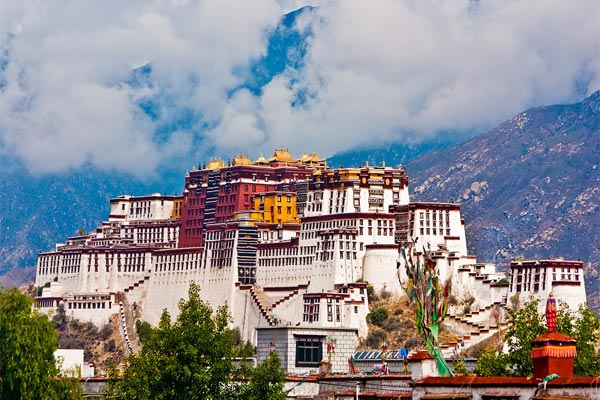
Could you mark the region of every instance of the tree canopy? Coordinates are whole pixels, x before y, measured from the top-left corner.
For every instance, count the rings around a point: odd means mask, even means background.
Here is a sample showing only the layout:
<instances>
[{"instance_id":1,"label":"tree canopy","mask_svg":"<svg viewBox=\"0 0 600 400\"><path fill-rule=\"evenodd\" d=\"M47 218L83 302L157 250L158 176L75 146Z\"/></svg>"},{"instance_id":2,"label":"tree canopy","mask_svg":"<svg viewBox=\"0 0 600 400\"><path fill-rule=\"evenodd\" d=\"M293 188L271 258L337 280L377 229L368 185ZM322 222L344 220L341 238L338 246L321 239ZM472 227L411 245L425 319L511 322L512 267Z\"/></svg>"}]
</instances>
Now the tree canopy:
<instances>
[{"instance_id":1,"label":"tree canopy","mask_svg":"<svg viewBox=\"0 0 600 400\"><path fill-rule=\"evenodd\" d=\"M57 336L52 321L45 315L41 314L32 307L33 301L16 289L4 290L0 288L0 399L72 399L81 397L81 387L78 382L72 379L58 378L59 373L54 356L54 352L57 347Z\"/></svg>"},{"instance_id":2,"label":"tree canopy","mask_svg":"<svg viewBox=\"0 0 600 400\"><path fill-rule=\"evenodd\" d=\"M516 310L508 310L510 322L509 328L504 337L504 341L509 349L508 353L504 353L497 349L483 349L480 355L475 373L486 376L494 375L501 376L506 375L527 376L533 373L533 363L531 357L532 342L537 337L546 332L545 318L544 314L538 311L539 299L532 299ZM572 312L566 303L559 301L559 306L557 314L557 331L567 335L576 340L577 356L574 363L574 376L595 376L600 375L600 352L596 350L600 339L600 324L598 316L585 304L581 304L577 312Z\"/></svg>"},{"instance_id":3,"label":"tree canopy","mask_svg":"<svg viewBox=\"0 0 600 400\"><path fill-rule=\"evenodd\" d=\"M277 393L282 393L283 382L283 370L280 374L272 372L280 369L278 359L269 358L255 370L249 369L247 365L236 367L232 362L235 331L229 328L230 317L226 306L218 308L214 313L209 305L201 300L198 285L191 283L188 294L188 300L181 300L179 304L179 317L172 323L170 314L165 310L162 315L158 327L153 329L143 342L143 347L139 354L130 356L127 360L125 369L120 376L116 370L111 371L111 377L109 385L109 396L128 399L177 399L198 398L215 400L235 398L248 399L260 398L258 390L269 390L273 392L266 398L277 398Z\"/></svg>"}]
</instances>

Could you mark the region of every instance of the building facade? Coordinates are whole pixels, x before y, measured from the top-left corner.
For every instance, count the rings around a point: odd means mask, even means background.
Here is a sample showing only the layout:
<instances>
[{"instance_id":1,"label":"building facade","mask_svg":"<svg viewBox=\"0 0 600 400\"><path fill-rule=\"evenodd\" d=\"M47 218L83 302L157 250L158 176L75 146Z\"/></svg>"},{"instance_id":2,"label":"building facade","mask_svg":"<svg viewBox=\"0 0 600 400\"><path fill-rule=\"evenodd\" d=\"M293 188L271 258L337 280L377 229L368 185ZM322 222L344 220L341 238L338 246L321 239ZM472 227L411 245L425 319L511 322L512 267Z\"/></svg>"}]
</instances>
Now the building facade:
<instances>
[{"instance_id":1,"label":"building facade","mask_svg":"<svg viewBox=\"0 0 600 400\"><path fill-rule=\"evenodd\" d=\"M468 317L479 322L491 317L492 306L506 300L506 288L493 285L504 276L496 272L493 265L477 263L475 257L467 253L465 232L458 205L449 203L410 203L407 176L402 167L368 166L353 168L330 168L315 155L293 158L286 150L277 150L270 159L260 158L253 162L245 155L236 156L229 162L214 160L186 174L182 196L120 196L110 201L111 210L108 220L91 233L70 238L52 251L40 253L37 267L36 286L46 286L37 301L41 308L52 309L62 302L70 315L103 324L109 312L121 312L124 328L132 329L137 318L157 325L164 308L176 316L180 299L186 296L190 281L200 285L202 298L214 307L226 304L243 338L257 343L257 327L296 327L310 329L349 329L363 339L367 334L366 316L368 311L367 281L378 291L384 290L399 295L403 293L401 285L406 279L403 274L401 250L412 240L434 254L443 279L452 279L456 296L473 297L478 313ZM458 330L465 321L457 318L454 322Z\"/></svg>"},{"instance_id":2,"label":"building facade","mask_svg":"<svg viewBox=\"0 0 600 400\"><path fill-rule=\"evenodd\" d=\"M565 302L572 311L576 311L582 303L586 302L583 261L574 261L559 259L550 259L548 260L523 260L510 262L509 296L515 303L527 301L531 298L540 300L539 311L544 311L547 298L552 294L556 298Z\"/></svg>"}]
</instances>

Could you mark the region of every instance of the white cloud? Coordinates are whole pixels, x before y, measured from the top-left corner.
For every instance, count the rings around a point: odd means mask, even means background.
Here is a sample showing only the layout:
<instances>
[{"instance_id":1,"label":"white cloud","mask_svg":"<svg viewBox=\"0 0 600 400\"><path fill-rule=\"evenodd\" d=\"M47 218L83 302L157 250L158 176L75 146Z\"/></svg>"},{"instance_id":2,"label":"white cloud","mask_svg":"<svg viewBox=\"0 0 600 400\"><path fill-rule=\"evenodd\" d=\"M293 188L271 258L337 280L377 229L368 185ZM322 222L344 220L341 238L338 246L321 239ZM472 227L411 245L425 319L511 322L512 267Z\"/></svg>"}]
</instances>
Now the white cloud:
<instances>
[{"instance_id":1,"label":"white cloud","mask_svg":"<svg viewBox=\"0 0 600 400\"><path fill-rule=\"evenodd\" d=\"M160 124L185 110L201 115L203 124L214 125L221 121L230 91L243 81L238 72L266 51L266 32L278 22L282 12L275 0L244 1L212 1L98 2L90 1L45 1L4 1L1 19L0 47L8 52L8 63L2 75L6 85L0 89L0 151L20 156L32 172L58 172L90 162L99 167L123 169L141 175L151 173L180 146L180 153L186 157L195 153L191 133L157 137ZM139 110L135 102L145 96L154 96L159 105L161 114L158 121L152 121ZM149 62L153 65L149 85L133 86L124 83L131 77L132 69Z\"/></svg>"},{"instance_id":2,"label":"white cloud","mask_svg":"<svg viewBox=\"0 0 600 400\"><path fill-rule=\"evenodd\" d=\"M277 76L256 95L240 87L251 63L266 52L266 34L278 21L282 13L308 3L298 0L165 1L48 2L5 0L0 15L0 46L8 51L8 63L1 76L6 84L0 91L0 152L19 155L32 171L60 171L90 162L102 168L119 168L143 175L175 159L193 165L208 153L271 152L275 146L289 147L292 152L316 151L325 156L350 147L392 140L420 140L441 131L472 132L487 129L527 107L573 101L600 88L600 51L598 45L600 3L594 0L562 1L548 0L514 1L430 1L352 0L311 2L320 6L300 19L298 29L313 29L304 63L298 70L286 70ZM148 63L153 67L148 83L127 85L132 69ZM158 102L159 116L156 121L141 113L135 102L149 96ZM192 126L165 132L166 126L184 112L198 119ZM16 35L8 44L8 31Z\"/></svg>"},{"instance_id":3,"label":"white cloud","mask_svg":"<svg viewBox=\"0 0 600 400\"><path fill-rule=\"evenodd\" d=\"M313 28L315 32L304 69L294 76L296 83L275 82L264 90L263 101L273 106L263 106L262 117L270 123L268 145L276 143L282 127L297 137L291 139L295 146L313 143L326 155L354 145L382 142L389 139L414 140L414 134L421 138L440 131L471 132L487 129L527 107L579 100L581 96L597 90L600 65L598 42L600 31L597 21L600 5L595 1L562 2L558 1L430 1L420 2L376 0L371 2L355 1L332 2L318 9ZM291 102L302 89L316 94L305 107L293 108ZM587 79L584 90L577 86Z\"/></svg>"}]
</instances>

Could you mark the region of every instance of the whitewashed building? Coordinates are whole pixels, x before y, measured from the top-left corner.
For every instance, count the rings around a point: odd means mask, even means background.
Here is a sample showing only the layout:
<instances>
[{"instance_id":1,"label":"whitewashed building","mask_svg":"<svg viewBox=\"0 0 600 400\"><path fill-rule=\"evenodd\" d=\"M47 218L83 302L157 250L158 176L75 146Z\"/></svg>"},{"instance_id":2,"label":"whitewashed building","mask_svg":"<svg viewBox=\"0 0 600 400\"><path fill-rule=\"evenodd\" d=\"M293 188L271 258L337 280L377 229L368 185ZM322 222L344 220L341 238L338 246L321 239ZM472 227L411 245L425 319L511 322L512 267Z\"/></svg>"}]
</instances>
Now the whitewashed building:
<instances>
[{"instance_id":1,"label":"whitewashed building","mask_svg":"<svg viewBox=\"0 0 600 400\"><path fill-rule=\"evenodd\" d=\"M226 304L243 338L258 343L257 327L294 327L313 330L348 329L363 339L368 334L366 316L369 311L366 290L368 281L378 291L385 290L397 295L402 294L402 247L414 240L433 251L443 277L452 279L456 298L473 298L472 307L483 311L468 318L482 320L490 317L491 307L506 300L507 287L495 285L504 275L496 272L493 265L478 263L475 257L467 253L465 232L458 205L449 203L409 203L408 178L401 167L327 168L321 160L312 156L294 160L287 152L278 151L272 158L252 161L241 155L228 164L216 160L187 174L182 196L120 196L112 200L109 218L90 234L70 238L52 251L40 253L37 266L36 286L46 286L37 300L38 306L50 310L63 303L69 315L103 325L112 313L120 313L121 330L127 339L138 319L157 325L164 309L176 316L179 300L186 297L191 281L200 285L200 296L214 307ZM264 219L264 210L253 210L253 200L262 193L272 193L275 202L268 221ZM295 199L295 214L283 221L276 205L279 197L283 202L282 211L288 212ZM456 319L457 328L466 322Z\"/></svg>"}]
</instances>

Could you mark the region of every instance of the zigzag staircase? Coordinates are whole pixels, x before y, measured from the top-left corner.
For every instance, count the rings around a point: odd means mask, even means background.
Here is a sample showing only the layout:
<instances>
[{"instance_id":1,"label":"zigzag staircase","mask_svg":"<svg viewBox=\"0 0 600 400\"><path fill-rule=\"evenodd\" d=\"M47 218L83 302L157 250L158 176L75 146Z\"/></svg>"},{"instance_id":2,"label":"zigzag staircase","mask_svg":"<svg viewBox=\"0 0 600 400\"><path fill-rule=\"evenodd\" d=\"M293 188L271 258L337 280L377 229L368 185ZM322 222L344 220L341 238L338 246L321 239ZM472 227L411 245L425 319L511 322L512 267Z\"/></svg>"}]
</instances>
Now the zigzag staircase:
<instances>
[{"instance_id":1,"label":"zigzag staircase","mask_svg":"<svg viewBox=\"0 0 600 400\"><path fill-rule=\"evenodd\" d=\"M271 326L275 325L274 319L270 311L272 304L271 299L265 294L263 289L256 285L252 285L250 289L250 293L252 298L269 325Z\"/></svg>"},{"instance_id":2,"label":"zigzag staircase","mask_svg":"<svg viewBox=\"0 0 600 400\"><path fill-rule=\"evenodd\" d=\"M141 344L135 333L134 317L129 304L125 295L126 293L130 292L139 287L149 280L151 276L144 276L144 278L137 281L124 289L122 293L118 293L119 303L119 318L122 335L126 345L126 349L128 353L136 353L141 348Z\"/></svg>"},{"instance_id":3,"label":"zigzag staircase","mask_svg":"<svg viewBox=\"0 0 600 400\"><path fill-rule=\"evenodd\" d=\"M449 357L453 356L493 336L493 335L506 329L507 324L503 322L498 325L497 323L485 324L484 321L491 319L491 311L502 304L501 302L496 302L478 310L462 315L448 314L444 324L460 332L466 332L461 338L456 341L441 344L443 355Z\"/></svg>"},{"instance_id":4,"label":"zigzag staircase","mask_svg":"<svg viewBox=\"0 0 600 400\"><path fill-rule=\"evenodd\" d=\"M285 296L274 299L266 293L265 289L257 285L251 285L250 292L251 296L264 318L271 327L280 324L286 324L286 322L276 317L275 312L276 307L282 304L298 294L300 290L307 287L307 285L299 285L286 294Z\"/></svg>"},{"instance_id":5,"label":"zigzag staircase","mask_svg":"<svg viewBox=\"0 0 600 400\"><path fill-rule=\"evenodd\" d=\"M136 282L124 289L125 294L126 293L137 288L146 282L150 279L150 276L144 276L144 278Z\"/></svg>"}]
</instances>

